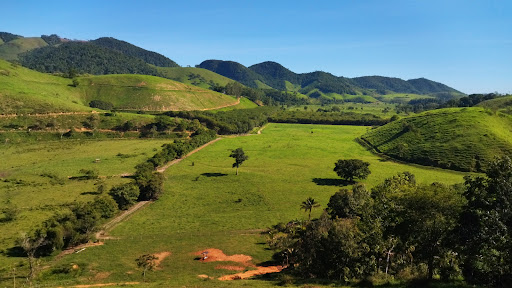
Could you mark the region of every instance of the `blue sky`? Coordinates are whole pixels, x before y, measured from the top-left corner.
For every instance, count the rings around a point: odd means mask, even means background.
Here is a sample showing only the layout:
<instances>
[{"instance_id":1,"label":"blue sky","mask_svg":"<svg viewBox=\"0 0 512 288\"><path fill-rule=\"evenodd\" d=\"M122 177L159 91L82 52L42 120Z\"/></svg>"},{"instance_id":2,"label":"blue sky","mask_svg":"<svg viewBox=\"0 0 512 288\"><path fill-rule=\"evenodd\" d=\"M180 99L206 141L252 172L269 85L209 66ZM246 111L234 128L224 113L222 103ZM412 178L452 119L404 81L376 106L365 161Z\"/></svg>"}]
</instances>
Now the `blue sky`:
<instances>
[{"instance_id":1,"label":"blue sky","mask_svg":"<svg viewBox=\"0 0 512 288\"><path fill-rule=\"evenodd\" d=\"M506 0L407 0L269 1L265 0L253 1L192 0L182 1L50 1L4 1L1 5L0 30L28 37L52 34L71 39L90 40L105 36L110 36L165 55L183 66L194 66L208 59L232 60L248 66L265 61L276 61L294 72L303 73L320 70L347 77L378 75L408 79L423 77L446 84L465 93L485 93L489 92L512 93L512 1Z\"/></svg>"}]
</instances>

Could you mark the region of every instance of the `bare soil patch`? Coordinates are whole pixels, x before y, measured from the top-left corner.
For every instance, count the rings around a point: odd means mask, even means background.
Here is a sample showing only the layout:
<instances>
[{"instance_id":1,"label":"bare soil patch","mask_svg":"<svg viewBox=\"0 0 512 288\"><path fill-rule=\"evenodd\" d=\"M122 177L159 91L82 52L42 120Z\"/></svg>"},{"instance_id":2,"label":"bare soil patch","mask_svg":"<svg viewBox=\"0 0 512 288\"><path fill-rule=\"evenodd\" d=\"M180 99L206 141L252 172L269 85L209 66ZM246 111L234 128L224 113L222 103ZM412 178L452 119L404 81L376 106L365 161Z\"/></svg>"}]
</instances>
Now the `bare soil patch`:
<instances>
[{"instance_id":1,"label":"bare soil patch","mask_svg":"<svg viewBox=\"0 0 512 288\"><path fill-rule=\"evenodd\" d=\"M154 254L152 255L154 256L158 259L155 260L155 264L157 268L158 269L162 269L159 267L162 261L166 258L172 254L172 253L168 251L163 251L165 252L162 252Z\"/></svg>"},{"instance_id":2,"label":"bare soil patch","mask_svg":"<svg viewBox=\"0 0 512 288\"><path fill-rule=\"evenodd\" d=\"M223 261L228 262L236 262L242 265L241 266L231 265L219 265L214 268L217 269L224 269L229 270L242 271L249 267L255 268L255 269L244 272L228 275L223 276L217 279L222 281L231 280L245 279L249 278L253 276L279 272L286 268L283 266L257 266L252 263L252 257L247 255L242 254L228 255L224 254L222 250L214 248L204 249L193 254L200 256L200 261L205 262ZM201 275L197 276L201 278Z\"/></svg>"}]
</instances>

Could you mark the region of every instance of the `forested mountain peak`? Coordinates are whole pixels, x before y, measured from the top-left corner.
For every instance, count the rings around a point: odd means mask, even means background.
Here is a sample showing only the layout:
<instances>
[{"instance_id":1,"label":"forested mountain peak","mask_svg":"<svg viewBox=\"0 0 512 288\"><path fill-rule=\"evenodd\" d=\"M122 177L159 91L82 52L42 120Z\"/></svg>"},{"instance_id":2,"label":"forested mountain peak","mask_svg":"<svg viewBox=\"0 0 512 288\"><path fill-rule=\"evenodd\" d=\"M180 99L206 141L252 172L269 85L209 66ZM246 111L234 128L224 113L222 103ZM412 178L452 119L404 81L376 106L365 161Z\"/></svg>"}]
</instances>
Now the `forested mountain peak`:
<instances>
[{"instance_id":1,"label":"forested mountain peak","mask_svg":"<svg viewBox=\"0 0 512 288\"><path fill-rule=\"evenodd\" d=\"M112 37L102 37L95 40L89 41L96 45L117 51L125 55L141 59L145 61L146 63L161 67L179 67L179 65L170 59L158 53L146 50L142 48L136 46L125 41L119 40Z\"/></svg>"}]
</instances>

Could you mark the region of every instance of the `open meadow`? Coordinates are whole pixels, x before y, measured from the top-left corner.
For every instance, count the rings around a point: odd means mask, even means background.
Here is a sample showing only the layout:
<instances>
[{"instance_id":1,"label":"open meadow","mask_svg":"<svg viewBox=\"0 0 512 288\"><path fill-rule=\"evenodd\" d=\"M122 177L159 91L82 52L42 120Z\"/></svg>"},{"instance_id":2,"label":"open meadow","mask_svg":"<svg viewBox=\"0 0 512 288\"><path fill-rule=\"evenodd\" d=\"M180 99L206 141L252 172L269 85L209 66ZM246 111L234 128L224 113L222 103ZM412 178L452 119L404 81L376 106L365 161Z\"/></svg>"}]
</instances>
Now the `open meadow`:
<instances>
[{"instance_id":1,"label":"open meadow","mask_svg":"<svg viewBox=\"0 0 512 288\"><path fill-rule=\"evenodd\" d=\"M82 252L51 260L52 267L43 271L38 282L46 286L68 286L74 284L142 282L141 272L137 267L135 259L141 255L169 252L155 271L149 271L146 276L148 287L229 287L252 286L262 287L276 285L275 281L261 279L230 282L218 281L218 277L241 272L228 270L241 264L233 262L200 262L198 253L207 249L218 248L228 255L244 254L252 257L251 264L258 265L271 260L272 252L268 249L261 231L277 223L294 219L307 219L307 214L300 209L300 204L309 197L313 197L322 207L313 210L312 217L318 217L332 195L339 190L341 182L333 169L335 161L341 158L356 158L370 163L371 175L362 182L371 187L400 172L408 171L414 174L419 183L440 182L450 184L463 182L464 173L425 167L402 164L385 160L371 153L353 140L366 132L367 127L277 124L268 124L260 135L225 138L192 155L166 171L165 192L160 199L139 211L126 221L121 223L110 232L111 240L105 240L104 245L88 248ZM232 167L233 159L228 157L231 151L241 146L249 157L240 168L240 173L237 177ZM125 170L116 165L108 173L115 174L132 169L133 165L127 163ZM241 270L253 270L254 266L244 265Z\"/></svg>"},{"instance_id":2,"label":"open meadow","mask_svg":"<svg viewBox=\"0 0 512 288\"><path fill-rule=\"evenodd\" d=\"M120 176L126 173L133 173L136 165L151 156L165 143L173 142L170 140L130 140L123 139L95 141L73 140L50 141L37 143L5 144L0 146L0 200L0 211L8 207L17 209L17 214L14 220L5 222L5 216L0 214L0 246L6 250L14 245L15 240L51 216L60 211L67 205L75 201L91 201L97 194L99 184L104 183L106 191L112 186L128 181ZM8 266L21 261L15 257L8 257L0 252L0 275ZM85 174L80 172L81 169L97 171L100 179L88 180L79 178Z\"/></svg>"}]
</instances>

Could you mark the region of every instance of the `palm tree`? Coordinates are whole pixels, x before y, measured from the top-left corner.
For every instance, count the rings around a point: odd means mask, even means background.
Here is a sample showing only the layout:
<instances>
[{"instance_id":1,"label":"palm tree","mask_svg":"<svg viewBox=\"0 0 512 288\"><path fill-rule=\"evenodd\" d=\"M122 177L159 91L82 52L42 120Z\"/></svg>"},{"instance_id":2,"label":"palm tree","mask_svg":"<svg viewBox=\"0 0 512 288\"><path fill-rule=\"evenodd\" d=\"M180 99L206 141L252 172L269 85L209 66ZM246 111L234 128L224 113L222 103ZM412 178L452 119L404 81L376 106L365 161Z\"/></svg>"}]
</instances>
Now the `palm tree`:
<instances>
[{"instance_id":1,"label":"palm tree","mask_svg":"<svg viewBox=\"0 0 512 288\"><path fill-rule=\"evenodd\" d=\"M320 206L320 204L315 201L312 197L308 197L306 201L303 201L301 205L301 209L305 211L305 212L309 211L308 220L312 219L311 218L311 212L313 208L321 207Z\"/></svg>"}]
</instances>

